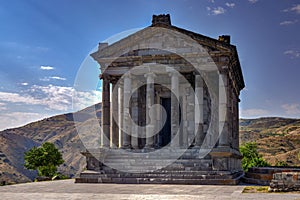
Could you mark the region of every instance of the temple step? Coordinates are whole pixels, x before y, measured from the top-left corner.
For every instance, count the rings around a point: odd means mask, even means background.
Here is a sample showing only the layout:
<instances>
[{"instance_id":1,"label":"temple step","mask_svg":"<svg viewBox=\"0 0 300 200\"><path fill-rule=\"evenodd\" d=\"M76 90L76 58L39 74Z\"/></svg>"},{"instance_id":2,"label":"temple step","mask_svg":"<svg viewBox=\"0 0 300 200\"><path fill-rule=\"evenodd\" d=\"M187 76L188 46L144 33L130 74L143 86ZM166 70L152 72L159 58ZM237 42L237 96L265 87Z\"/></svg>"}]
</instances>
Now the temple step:
<instances>
[{"instance_id":1,"label":"temple step","mask_svg":"<svg viewBox=\"0 0 300 200\"><path fill-rule=\"evenodd\" d=\"M209 174L212 172L194 172L177 171L170 172L169 170L167 175L165 172L159 173L145 173L141 174L129 173L124 173L120 172L115 174L101 174L100 172L86 171L82 172L79 178L76 178L76 183L113 183L142 184L140 183L147 184L157 184L155 183L162 184L221 184L219 185L226 184L238 184L239 180L243 173L222 174L218 173L214 174Z\"/></svg>"}]
</instances>

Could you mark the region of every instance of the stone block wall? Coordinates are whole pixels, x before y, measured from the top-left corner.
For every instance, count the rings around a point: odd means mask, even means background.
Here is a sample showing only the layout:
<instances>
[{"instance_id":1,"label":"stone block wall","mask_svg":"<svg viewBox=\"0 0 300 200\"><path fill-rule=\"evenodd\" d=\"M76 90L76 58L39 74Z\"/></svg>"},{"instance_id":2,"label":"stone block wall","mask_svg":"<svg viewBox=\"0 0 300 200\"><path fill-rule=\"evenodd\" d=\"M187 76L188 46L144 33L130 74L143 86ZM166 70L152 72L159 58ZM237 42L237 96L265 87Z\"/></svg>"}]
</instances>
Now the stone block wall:
<instances>
[{"instance_id":1,"label":"stone block wall","mask_svg":"<svg viewBox=\"0 0 300 200\"><path fill-rule=\"evenodd\" d=\"M282 172L280 173L275 173L273 174L273 178L270 184L269 191L272 192L281 192L296 191L300 191L300 172Z\"/></svg>"}]
</instances>

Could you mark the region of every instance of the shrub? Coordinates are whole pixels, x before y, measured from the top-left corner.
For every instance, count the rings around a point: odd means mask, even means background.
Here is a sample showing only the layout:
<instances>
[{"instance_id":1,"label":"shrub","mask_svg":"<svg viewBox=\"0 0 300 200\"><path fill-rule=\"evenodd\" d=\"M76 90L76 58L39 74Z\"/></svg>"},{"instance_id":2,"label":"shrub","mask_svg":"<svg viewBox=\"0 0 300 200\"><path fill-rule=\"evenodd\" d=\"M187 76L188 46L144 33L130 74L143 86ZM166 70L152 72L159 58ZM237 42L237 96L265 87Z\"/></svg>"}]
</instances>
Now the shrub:
<instances>
[{"instance_id":1,"label":"shrub","mask_svg":"<svg viewBox=\"0 0 300 200\"><path fill-rule=\"evenodd\" d=\"M52 177L57 174L57 166L61 165L64 161L61 154L55 146L54 144L47 142L38 148L39 147L34 147L25 153L24 159L25 161L24 167L27 169L32 170L36 170L38 171L38 175L41 176Z\"/></svg>"},{"instance_id":2,"label":"shrub","mask_svg":"<svg viewBox=\"0 0 300 200\"><path fill-rule=\"evenodd\" d=\"M250 143L245 143L245 144L240 146L240 151L243 157L242 162L242 168L247 172L249 168L254 167L261 167L270 166L270 164L264 160L262 156L258 153L257 148L257 144L254 142L248 142Z\"/></svg>"}]
</instances>

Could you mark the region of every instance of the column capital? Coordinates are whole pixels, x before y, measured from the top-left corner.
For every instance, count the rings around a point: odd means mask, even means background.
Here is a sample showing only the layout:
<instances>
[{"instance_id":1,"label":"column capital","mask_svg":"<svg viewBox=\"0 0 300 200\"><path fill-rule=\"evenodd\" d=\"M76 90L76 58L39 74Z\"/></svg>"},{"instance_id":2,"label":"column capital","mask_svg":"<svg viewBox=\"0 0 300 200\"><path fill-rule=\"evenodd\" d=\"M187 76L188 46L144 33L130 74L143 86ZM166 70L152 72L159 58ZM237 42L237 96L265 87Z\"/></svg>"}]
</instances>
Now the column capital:
<instances>
[{"instance_id":1,"label":"column capital","mask_svg":"<svg viewBox=\"0 0 300 200\"><path fill-rule=\"evenodd\" d=\"M147 72L149 73L144 74L144 77L149 78L147 77L151 78L155 78L156 76L156 74L152 72Z\"/></svg>"},{"instance_id":2,"label":"column capital","mask_svg":"<svg viewBox=\"0 0 300 200\"><path fill-rule=\"evenodd\" d=\"M107 80L110 80L110 75L106 73L103 73L99 75L99 78L105 80L103 79Z\"/></svg>"},{"instance_id":3,"label":"column capital","mask_svg":"<svg viewBox=\"0 0 300 200\"><path fill-rule=\"evenodd\" d=\"M173 71L174 70L170 71L169 70L168 75L171 77L178 77L179 76L179 72L175 70Z\"/></svg>"},{"instance_id":4,"label":"column capital","mask_svg":"<svg viewBox=\"0 0 300 200\"><path fill-rule=\"evenodd\" d=\"M122 77L125 79L126 78L132 78L132 74L130 72L126 72Z\"/></svg>"}]
</instances>

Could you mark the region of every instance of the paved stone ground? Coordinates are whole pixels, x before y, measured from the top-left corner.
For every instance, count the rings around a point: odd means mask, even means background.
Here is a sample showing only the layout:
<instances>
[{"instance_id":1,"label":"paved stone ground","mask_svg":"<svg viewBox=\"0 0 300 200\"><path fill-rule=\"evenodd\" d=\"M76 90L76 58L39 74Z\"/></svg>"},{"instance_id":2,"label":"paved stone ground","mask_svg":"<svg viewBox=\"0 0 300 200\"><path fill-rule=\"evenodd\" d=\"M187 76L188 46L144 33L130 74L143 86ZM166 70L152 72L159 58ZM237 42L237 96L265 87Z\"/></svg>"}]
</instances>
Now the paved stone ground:
<instances>
[{"instance_id":1,"label":"paved stone ground","mask_svg":"<svg viewBox=\"0 0 300 200\"><path fill-rule=\"evenodd\" d=\"M90 199L111 200L115 199L120 200L132 199L141 200L160 199L173 200L206 199L204 200L219 199L225 200L229 199L232 200L236 199L275 200L285 200L296 199L300 200L300 194L294 194L290 193L286 194L265 194L261 193L253 194L247 194L241 193L245 186L216 186L194 185L158 185L160 184L148 185L122 184L75 184L73 180L65 180L61 181L55 181L20 184L0 187L0 200L11 199L33 200L36 199L40 200L43 199L51 200L66 199L70 200L77 199Z\"/></svg>"}]
</instances>

